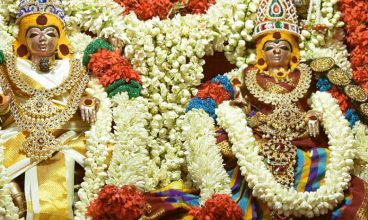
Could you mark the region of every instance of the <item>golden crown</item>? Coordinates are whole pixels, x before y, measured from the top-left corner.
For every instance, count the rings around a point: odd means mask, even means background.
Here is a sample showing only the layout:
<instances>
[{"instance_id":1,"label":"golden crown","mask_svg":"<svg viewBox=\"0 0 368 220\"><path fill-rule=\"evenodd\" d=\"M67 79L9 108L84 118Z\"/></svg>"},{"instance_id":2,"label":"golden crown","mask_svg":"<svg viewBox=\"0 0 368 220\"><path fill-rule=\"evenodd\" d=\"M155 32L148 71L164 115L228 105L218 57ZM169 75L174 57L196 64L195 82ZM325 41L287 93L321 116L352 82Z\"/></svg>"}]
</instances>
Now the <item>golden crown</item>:
<instances>
[{"instance_id":1,"label":"golden crown","mask_svg":"<svg viewBox=\"0 0 368 220\"><path fill-rule=\"evenodd\" d=\"M285 31L293 34L299 37L300 35L300 31L298 25L298 18L297 11L292 1L293 0L261 0L257 13L256 25L253 36L256 38L270 31Z\"/></svg>"},{"instance_id":2,"label":"golden crown","mask_svg":"<svg viewBox=\"0 0 368 220\"><path fill-rule=\"evenodd\" d=\"M19 5L19 9L18 13L16 17L16 23L20 23L18 22L24 17L31 14L38 14L38 13L42 14L46 13L47 14L51 14L57 16L65 25L65 17L63 8L61 0L21 0Z\"/></svg>"}]
</instances>

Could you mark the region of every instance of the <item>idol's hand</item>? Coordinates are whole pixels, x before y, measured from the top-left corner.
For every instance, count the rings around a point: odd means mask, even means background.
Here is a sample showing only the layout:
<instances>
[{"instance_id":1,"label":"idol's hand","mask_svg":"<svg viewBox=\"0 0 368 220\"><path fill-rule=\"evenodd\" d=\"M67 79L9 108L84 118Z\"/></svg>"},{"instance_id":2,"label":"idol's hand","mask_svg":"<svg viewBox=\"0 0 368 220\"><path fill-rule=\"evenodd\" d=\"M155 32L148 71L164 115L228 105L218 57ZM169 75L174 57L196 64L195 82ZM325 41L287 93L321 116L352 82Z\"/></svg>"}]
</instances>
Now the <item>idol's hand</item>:
<instances>
[{"instance_id":1,"label":"idol's hand","mask_svg":"<svg viewBox=\"0 0 368 220\"><path fill-rule=\"evenodd\" d=\"M319 112L311 110L312 111L308 111L306 116L307 126L308 131L310 136L312 137L316 137L319 135L320 127L320 120L322 116L323 115Z\"/></svg>"},{"instance_id":2,"label":"idol's hand","mask_svg":"<svg viewBox=\"0 0 368 220\"><path fill-rule=\"evenodd\" d=\"M1 92L0 95L0 115L2 115L6 114L9 110L9 106L11 101L11 97L10 93L5 91L6 92Z\"/></svg>"},{"instance_id":3,"label":"idol's hand","mask_svg":"<svg viewBox=\"0 0 368 220\"><path fill-rule=\"evenodd\" d=\"M247 97L243 95L240 89L240 87L236 87L235 85L234 90L234 100L230 102L230 105L237 106L243 109L247 113L245 114L249 114L250 110L250 105L248 101L247 102Z\"/></svg>"},{"instance_id":4,"label":"idol's hand","mask_svg":"<svg viewBox=\"0 0 368 220\"><path fill-rule=\"evenodd\" d=\"M87 122L90 123L94 123L96 120L97 111L99 106L99 100L96 98L87 96L83 96L79 104L79 108L81 113L82 120Z\"/></svg>"}]
</instances>

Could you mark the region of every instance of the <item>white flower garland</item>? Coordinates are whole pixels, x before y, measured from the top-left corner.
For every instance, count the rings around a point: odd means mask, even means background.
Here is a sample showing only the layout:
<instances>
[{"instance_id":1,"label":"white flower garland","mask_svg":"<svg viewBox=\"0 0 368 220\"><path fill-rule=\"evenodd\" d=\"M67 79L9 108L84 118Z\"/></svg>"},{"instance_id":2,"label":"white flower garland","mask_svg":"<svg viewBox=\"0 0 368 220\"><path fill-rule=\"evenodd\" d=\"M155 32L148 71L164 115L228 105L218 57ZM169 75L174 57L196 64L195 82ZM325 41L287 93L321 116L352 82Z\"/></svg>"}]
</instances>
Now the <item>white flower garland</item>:
<instances>
[{"instance_id":1,"label":"white flower garland","mask_svg":"<svg viewBox=\"0 0 368 220\"><path fill-rule=\"evenodd\" d=\"M230 139L233 144L232 149L238 160L242 174L246 179L252 190L254 196L266 202L270 208L274 209L279 213L288 216L293 215L297 217L305 216L310 218L324 214L336 207L344 197L343 191L349 186L349 182L351 178L349 172L352 168L355 154L353 147L353 136L351 130L340 109L335 99L332 98L330 94L318 92L312 95L312 108L323 113L323 118L322 123L329 138L329 143L331 152L330 162L327 167L325 178L325 185L321 186L316 192L298 192L292 188L287 188L276 182L275 178L266 167L261 157L258 153L258 148L254 137L251 128L247 127L247 123L244 114L239 108L231 107L228 102L224 102L217 110L218 122L228 133Z\"/></svg>"},{"instance_id":2,"label":"white flower garland","mask_svg":"<svg viewBox=\"0 0 368 220\"><path fill-rule=\"evenodd\" d=\"M155 163L151 160L150 155L146 147L152 140L153 138L149 136L148 132L145 127L149 124L146 119L150 116L145 102L148 101L140 97L130 100L126 92L113 96L113 119L116 125L114 128L115 138L114 148L111 162L108 171L108 178L106 181L107 184L111 184L119 186L128 185L135 185L146 190L152 190L158 185L158 168Z\"/></svg>"},{"instance_id":3,"label":"white flower garland","mask_svg":"<svg viewBox=\"0 0 368 220\"><path fill-rule=\"evenodd\" d=\"M86 48L93 39L89 36L83 33L76 32L71 34L70 35L69 39L71 43L71 47L73 48L73 54L77 57L75 58L81 59L83 58L83 54Z\"/></svg>"},{"instance_id":4,"label":"white flower garland","mask_svg":"<svg viewBox=\"0 0 368 220\"><path fill-rule=\"evenodd\" d=\"M100 101L100 106L97 115L97 121L92 126L90 130L86 132L87 144L86 146L87 150L86 158L84 162L85 166L85 177L78 194L80 201L75 203L75 219L86 219L85 214L90 202L97 198L97 195L101 188L105 185L105 181L107 176L107 166L106 161L109 153L108 150L108 146L113 138L111 132L112 121L111 102L102 86L95 80L91 80L86 91L89 95L98 98Z\"/></svg>"},{"instance_id":5,"label":"white flower garland","mask_svg":"<svg viewBox=\"0 0 368 220\"><path fill-rule=\"evenodd\" d=\"M230 182L230 179L223 167L223 160L220 152L216 144L214 120L205 112L202 110L194 109L185 115L182 124L184 144L187 154L187 159L189 175L197 187L199 187L201 195L200 200L202 204L214 194L226 194L231 195L231 190L229 186Z\"/></svg>"},{"instance_id":6,"label":"white flower garland","mask_svg":"<svg viewBox=\"0 0 368 220\"><path fill-rule=\"evenodd\" d=\"M324 47L327 42L332 38L336 30L344 26L344 22L340 21L341 13L338 9L337 4L338 0L311 0L310 2L312 7L309 7L309 11L307 20L303 22L309 27L305 30L302 30L301 34L301 39L302 43L300 45L301 49L308 50L313 49L309 46L313 44L313 47ZM325 25L326 29L320 31L312 29L314 25Z\"/></svg>"},{"instance_id":7,"label":"white flower garland","mask_svg":"<svg viewBox=\"0 0 368 220\"><path fill-rule=\"evenodd\" d=\"M4 161L4 150L3 148L4 140L0 139L0 177L1 175L0 182L0 219L8 220L12 220L19 219L19 217L18 212L19 212L18 208L14 205L13 200L11 196L11 192L9 183L9 179L7 176L7 174L5 166L3 165Z\"/></svg>"},{"instance_id":8,"label":"white flower garland","mask_svg":"<svg viewBox=\"0 0 368 220\"><path fill-rule=\"evenodd\" d=\"M364 124L360 122L357 122L353 128L353 132L355 137L354 147L356 148L357 152L357 160L355 164L354 171L354 175L356 175L365 181L368 182L368 145L367 147L368 139L368 127Z\"/></svg>"}]
</instances>

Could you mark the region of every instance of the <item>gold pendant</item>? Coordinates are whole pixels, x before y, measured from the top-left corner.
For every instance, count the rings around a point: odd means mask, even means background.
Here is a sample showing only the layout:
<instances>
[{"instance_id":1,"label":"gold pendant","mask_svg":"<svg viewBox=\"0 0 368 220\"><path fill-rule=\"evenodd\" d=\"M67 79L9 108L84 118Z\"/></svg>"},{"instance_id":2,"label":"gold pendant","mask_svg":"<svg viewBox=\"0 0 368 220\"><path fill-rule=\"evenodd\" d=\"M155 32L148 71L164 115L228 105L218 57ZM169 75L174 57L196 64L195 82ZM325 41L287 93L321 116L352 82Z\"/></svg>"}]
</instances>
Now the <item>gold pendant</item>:
<instances>
[{"instance_id":1,"label":"gold pendant","mask_svg":"<svg viewBox=\"0 0 368 220\"><path fill-rule=\"evenodd\" d=\"M35 117L49 117L56 114L58 109L53 105L54 104L50 101L51 100L41 93L37 93L33 97L22 104L20 106L21 109L29 115L31 115Z\"/></svg>"},{"instance_id":2,"label":"gold pendant","mask_svg":"<svg viewBox=\"0 0 368 220\"><path fill-rule=\"evenodd\" d=\"M36 161L47 160L45 159L51 158L53 153L61 148L61 144L60 141L55 138L50 132L46 131L43 129L37 129L37 128L31 131L29 136L23 144L22 147L22 151L24 151L27 157L28 157Z\"/></svg>"},{"instance_id":3,"label":"gold pendant","mask_svg":"<svg viewBox=\"0 0 368 220\"><path fill-rule=\"evenodd\" d=\"M260 129L265 133L275 136L293 138L299 137L298 136L305 131L305 123L304 119L305 117L305 113L301 112L299 108L295 104L291 103L285 103L276 106L272 113L266 116L265 117L265 124L259 125Z\"/></svg>"},{"instance_id":4,"label":"gold pendant","mask_svg":"<svg viewBox=\"0 0 368 220\"><path fill-rule=\"evenodd\" d=\"M267 162L267 166L274 176L277 182L286 186L290 186L291 187L294 183L294 166L296 163L296 159L297 147L292 144L291 141L280 138L273 137L267 142L263 146L261 151Z\"/></svg>"}]
</instances>

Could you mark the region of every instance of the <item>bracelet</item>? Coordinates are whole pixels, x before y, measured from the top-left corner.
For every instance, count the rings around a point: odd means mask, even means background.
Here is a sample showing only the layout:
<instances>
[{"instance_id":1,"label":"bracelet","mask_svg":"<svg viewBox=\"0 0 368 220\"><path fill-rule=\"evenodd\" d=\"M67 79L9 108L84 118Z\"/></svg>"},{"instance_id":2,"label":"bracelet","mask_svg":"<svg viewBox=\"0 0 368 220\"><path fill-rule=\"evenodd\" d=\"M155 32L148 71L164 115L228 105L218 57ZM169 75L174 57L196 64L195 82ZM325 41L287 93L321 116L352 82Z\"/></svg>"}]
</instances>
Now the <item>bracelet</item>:
<instances>
[{"instance_id":1,"label":"bracelet","mask_svg":"<svg viewBox=\"0 0 368 220\"><path fill-rule=\"evenodd\" d=\"M5 104L4 101L6 100L6 96L2 93L0 93L0 105L4 105ZM6 109L2 111L0 111L0 116L6 115L10 110L10 105L8 105Z\"/></svg>"},{"instance_id":2,"label":"bracelet","mask_svg":"<svg viewBox=\"0 0 368 220\"><path fill-rule=\"evenodd\" d=\"M91 98L86 98L82 101L82 105L86 107L94 107L96 103L95 99Z\"/></svg>"}]
</instances>

